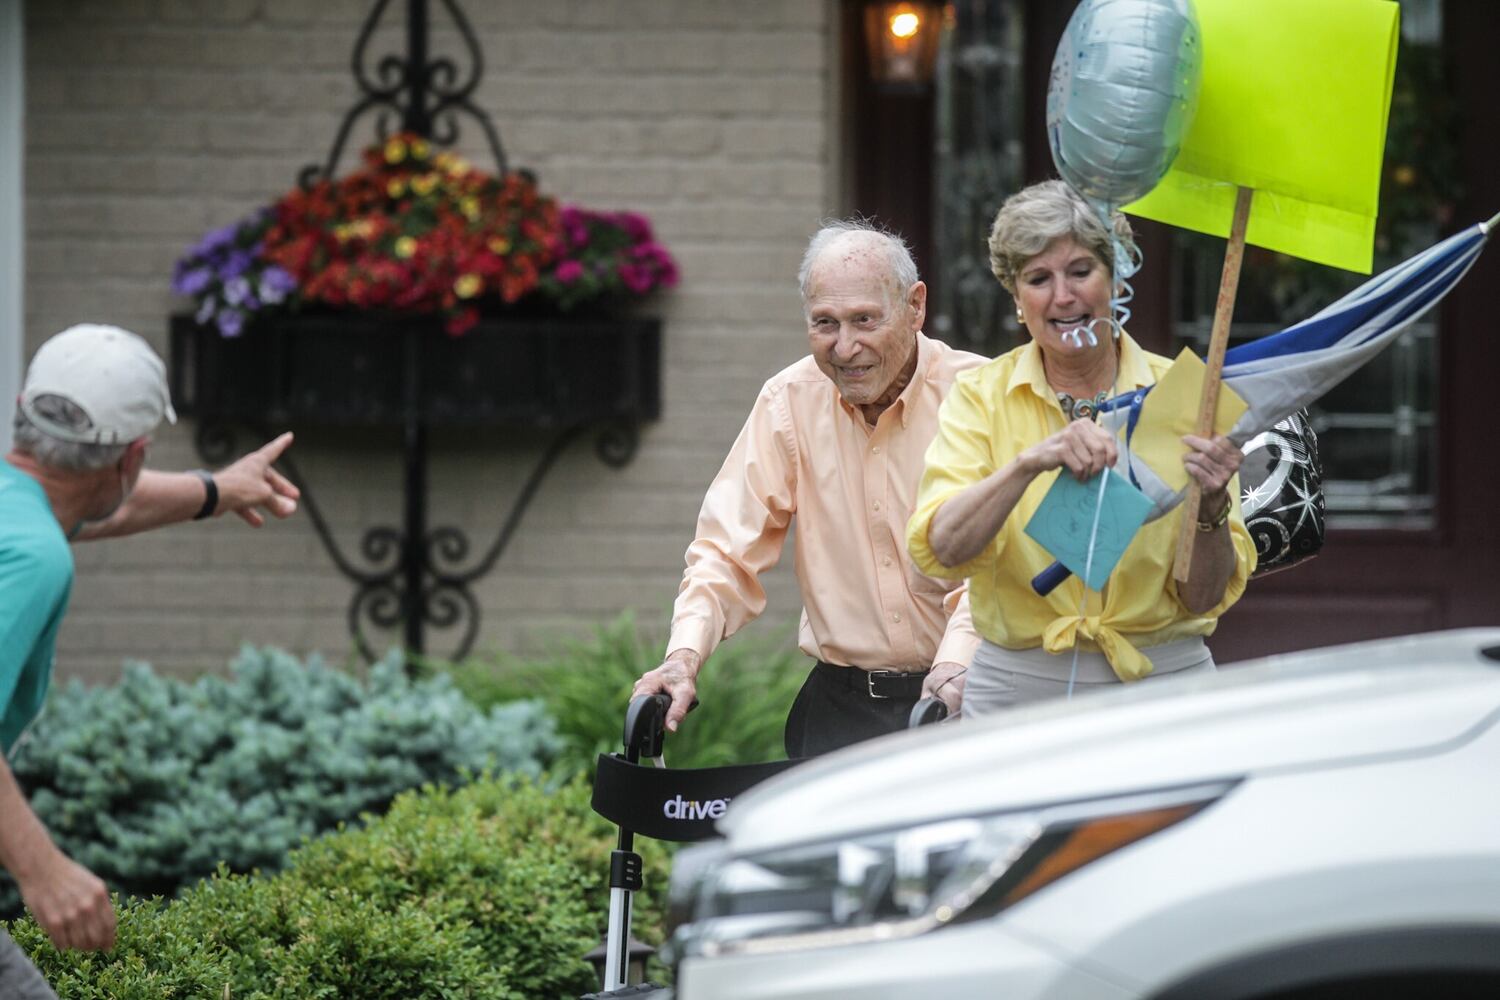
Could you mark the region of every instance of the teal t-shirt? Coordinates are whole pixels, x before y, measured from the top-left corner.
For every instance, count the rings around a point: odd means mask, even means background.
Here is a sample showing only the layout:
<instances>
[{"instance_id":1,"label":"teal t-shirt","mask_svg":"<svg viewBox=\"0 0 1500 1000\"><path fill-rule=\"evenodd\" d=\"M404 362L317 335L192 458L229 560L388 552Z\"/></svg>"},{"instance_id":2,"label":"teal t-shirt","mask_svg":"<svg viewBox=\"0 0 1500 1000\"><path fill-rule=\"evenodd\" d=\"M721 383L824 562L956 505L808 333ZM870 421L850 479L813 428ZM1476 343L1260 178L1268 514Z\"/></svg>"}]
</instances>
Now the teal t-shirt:
<instances>
[{"instance_id":1,"label":"teal t-shirt","mask_svg":"<svg viewBox=\"0 0 1500 1000\"><path fill-rule=\"evenodd\" d=\"M29 476L0 459L0 752L8 753L22 732L42 709L52 670L56 637L68 603L74 571L71 549L40 485Z\"/></svg>"}]
</instances>

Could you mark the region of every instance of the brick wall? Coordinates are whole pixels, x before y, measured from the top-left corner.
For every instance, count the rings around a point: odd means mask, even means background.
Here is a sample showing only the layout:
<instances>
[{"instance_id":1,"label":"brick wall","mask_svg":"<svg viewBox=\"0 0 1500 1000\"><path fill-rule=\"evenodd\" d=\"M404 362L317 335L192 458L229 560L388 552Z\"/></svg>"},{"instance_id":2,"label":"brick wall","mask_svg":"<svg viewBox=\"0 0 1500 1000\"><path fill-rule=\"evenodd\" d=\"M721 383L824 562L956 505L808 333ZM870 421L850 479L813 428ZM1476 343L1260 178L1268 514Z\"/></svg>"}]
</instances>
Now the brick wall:
<instances>
[{"instance_id":1,"label":"brick wall","mask_svg":"<svg viewBox=\"0 0 1500 1000\"><path fill-rule=\"evenodd\" d=\"M656 307L664 318L663 419L645 430L635 462L620 471L604 467L586 445L576 445L546 482L512 549L476 590L484 615L479 647L524 650L634 607L645 621L665 623L698 503L764 377L805 351L793 275L805 240L834 202L828 119L831 3L820 0L471 0L466 8L485 52L486 71L476 102L497 122L510 162L536 170L547 192L597 208L632 208L648 213L682 267L682 284ZM165 316L177 307L166 286L174 258L209 228L235 219L290 187L300 166L321 160L355 92L347 61L367 4L361 0L53 0L26 4L26 354L49 334L79 320L111 321L139 331L165 353ZM343 614L352 592L301 515L257 532L229 519L77 548L79 576L58 653L62 675L109 680L127 657L188 673L221 665L243 640L342 657L350 650ZM295 455L348 552L366 528L399 519L401 474L397 438L305 429ZM486 546L542 444L525 436L433 434L431 523L462 525L476 545ZM772 613L757 631L786 636L798 609L787 556L770 581ZM189 423L159 433L151 464L165 469L198 466ZM437 51L454 51L441 5L432 3ZM490 160L471 125L460 148L480 165ZM377 41L395 40L403 5L394 3Z\"/></svg>"}]
</instances>

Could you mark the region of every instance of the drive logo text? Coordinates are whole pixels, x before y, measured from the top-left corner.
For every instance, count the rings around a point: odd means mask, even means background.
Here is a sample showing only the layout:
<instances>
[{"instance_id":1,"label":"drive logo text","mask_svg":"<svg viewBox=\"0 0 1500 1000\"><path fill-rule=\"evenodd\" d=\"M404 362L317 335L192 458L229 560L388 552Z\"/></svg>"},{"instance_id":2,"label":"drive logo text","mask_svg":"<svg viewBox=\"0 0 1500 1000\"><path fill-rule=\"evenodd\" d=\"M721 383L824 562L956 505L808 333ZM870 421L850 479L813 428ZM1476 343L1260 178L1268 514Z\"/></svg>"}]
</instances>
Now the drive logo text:
<instances>
[{"instance_id":1,"label":"drive logo text","mask_svg":"<svg viewBox=\"0 0 1500 1000\"><path fill-rule=\"evenodd\" d=\"M664 802L663 812L666 817L672 819L692 820L717 819L723 816L730 801L727 797L703 801L684 800L680 794Z\"/></svg>"}]
</instances>

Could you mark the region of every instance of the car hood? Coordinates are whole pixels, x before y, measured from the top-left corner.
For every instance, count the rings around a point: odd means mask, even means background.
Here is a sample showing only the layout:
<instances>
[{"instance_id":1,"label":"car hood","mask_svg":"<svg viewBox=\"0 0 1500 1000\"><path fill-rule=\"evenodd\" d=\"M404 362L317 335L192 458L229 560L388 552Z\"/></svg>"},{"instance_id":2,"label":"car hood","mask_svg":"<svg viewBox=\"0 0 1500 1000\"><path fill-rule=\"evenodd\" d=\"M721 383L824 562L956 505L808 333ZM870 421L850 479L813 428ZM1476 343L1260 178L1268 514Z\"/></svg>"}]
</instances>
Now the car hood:
<instances>
[{"instance_id":1,"label":"car hood","mask_svg":"<svg viewBox=\"0 0 1500 1000\"><path fill-rule=\"evenodd\" d=\"M999 812L1121 793L1356 761L1367 756L1434 752L1468 737L1500 716L1500 664L1491 658L1500 646L1500 628L1472 629L1341 646L1237 664L1216 674L1128 687L1078 700L1030 707L982 721L939 725L870 741L798 766L738 797L719 825L734 852L743 853L955 816Z\"/></svg>"}]
</instances>

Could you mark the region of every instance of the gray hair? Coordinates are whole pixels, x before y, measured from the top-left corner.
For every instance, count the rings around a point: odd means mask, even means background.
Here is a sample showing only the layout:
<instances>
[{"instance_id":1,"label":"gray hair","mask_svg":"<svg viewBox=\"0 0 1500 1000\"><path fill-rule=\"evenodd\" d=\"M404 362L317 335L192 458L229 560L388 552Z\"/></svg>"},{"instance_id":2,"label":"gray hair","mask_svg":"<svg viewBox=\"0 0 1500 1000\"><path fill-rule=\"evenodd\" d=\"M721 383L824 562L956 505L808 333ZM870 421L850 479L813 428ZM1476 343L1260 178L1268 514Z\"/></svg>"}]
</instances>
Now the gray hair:
<instances>
[{"instance_id":1,"label":"gray hair","mask_svg":"<svg viewBox=\"0 0 1500 1000\"><path fill-rule=\"evenodd\" d=\"M1119 211L1111 211L1109 228L1101 219L1098 211L1063 181L1051 180L1029 186L1007 199L996 216L988 242L992 272L1011 296L1016 295L1016 278L1025 263L1044 250L1055 239L1069 235L1113 272L1115 267L1115 239L1133 257L1136 249L1130 224Z\"/></svg>"},{"instance_id":2,"label":"gray hair","mask_svg":"<svg viewBox=\"0 0 1500 1000\"><path fill-rule=\"evenodd\" d=\"M29 455L42 466L78 472L106 468L118 462L127 449L128 444L103 444L62 440L51 436L31 422L18 406L13 421L13 446L19 451ZM84 411L71 401L59 395L39 395L31 403L41 417L65 426L82 430L89 427L89 420Z\"/></svg>"},{"instance_id":3,"label":"gray hair","mask_svg":"<svg viewBox=\"0 0 1500 1000\"><path fill-rule=\"evenodd\" d=\"M918 270L909 248L903 238L868 220L856 218L830 221L823 224L812 237L803 256L798 273L799 287L804 300L808 297L811 272L820 256L831 246L848 236L863 235L880 244L887 257L889 275L895 287L895 295L898 302L920 279Z\"/></svg>"}]
</instances>

